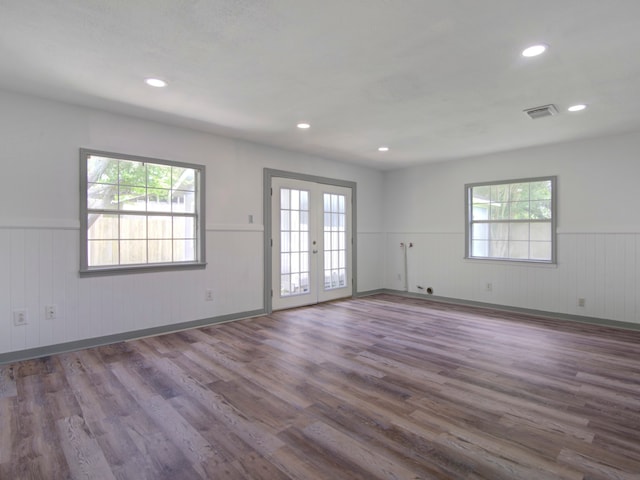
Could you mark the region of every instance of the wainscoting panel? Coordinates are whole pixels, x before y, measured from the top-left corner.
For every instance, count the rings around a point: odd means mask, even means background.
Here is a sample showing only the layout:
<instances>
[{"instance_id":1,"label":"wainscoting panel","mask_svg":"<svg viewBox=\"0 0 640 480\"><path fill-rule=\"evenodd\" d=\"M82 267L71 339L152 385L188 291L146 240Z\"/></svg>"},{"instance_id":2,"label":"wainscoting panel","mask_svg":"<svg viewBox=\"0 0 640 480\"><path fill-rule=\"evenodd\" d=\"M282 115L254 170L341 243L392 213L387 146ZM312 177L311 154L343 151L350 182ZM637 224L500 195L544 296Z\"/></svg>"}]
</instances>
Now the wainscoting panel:
<instances>
[{"instance_id":1,"label":"wainscoting panel","mask_svg":"<svg viewBox=\"0 0 640 480\"><path fill-rule=\"evenodd\" d=\"M207 268L202 270L145 273L79 278L79 231L75 228L21 228L0 227L0 353L11 352L203 319L229 314L263 309L263 289L262 228L257 226L252 229L227 227L207 230ZM27 310L28 325L14 326L13 315L14 310ZM56 307L56 319L45 319L45 308L48 304ZM207 288L213 291L213 301L204 300Z\"/></svg>"},{"instance_id":2,"label":"wainscoting panel","mask_svg":"<svg viewBox=\"0 0 640 480\"><path fill-rule=\"evenodd\" d=\"M414 244L407 249L407 275L409 292L427 295L424 289L431 287L437 296L574 315L635 323L640 323L640 304L637 293L640 283L640 233L563 233L558 235L558 265L539 265L516 263L490 262L464 259L464 233L387 233L386 248L385 289L404 290L404 259L400 243ZM584 299L584 306L580 306L580 299Z\"/></svg>"},{"instance_id":3,"label":"wainscoting panel","mask_svg":"<svg viewBox=\"0 0 640 480\"><path fill-rule=\"evenodd\" d=\"M385 264L382 254L385 250L385 234L380 232L358 232L357 239L357 254L358 258L357 263L357 288L359 292L368 292L384 288L385 284L384 278Z\"/></svg>"}]
</instances>

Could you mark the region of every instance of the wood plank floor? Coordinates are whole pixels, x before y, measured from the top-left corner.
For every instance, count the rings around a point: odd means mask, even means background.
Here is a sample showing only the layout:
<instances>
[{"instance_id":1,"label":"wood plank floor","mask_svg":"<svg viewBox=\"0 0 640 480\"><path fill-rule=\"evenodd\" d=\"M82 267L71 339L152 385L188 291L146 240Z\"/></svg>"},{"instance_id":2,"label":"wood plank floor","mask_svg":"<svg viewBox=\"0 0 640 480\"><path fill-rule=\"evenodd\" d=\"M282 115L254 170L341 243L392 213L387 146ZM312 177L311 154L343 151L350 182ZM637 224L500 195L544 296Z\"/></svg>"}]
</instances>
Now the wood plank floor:
<instances>
[{"instance_id":1,"label":"wood plank floor","mask_svg":"<svg viewBox=\"0 0 640 480\"><path fill-rule=\"evenodd\" d=\"M18 363L0 366L0 479L289 479L576 479L640 479L640 333L383 295L279 312L272 315Z\"/></svg>"}]
</instances>

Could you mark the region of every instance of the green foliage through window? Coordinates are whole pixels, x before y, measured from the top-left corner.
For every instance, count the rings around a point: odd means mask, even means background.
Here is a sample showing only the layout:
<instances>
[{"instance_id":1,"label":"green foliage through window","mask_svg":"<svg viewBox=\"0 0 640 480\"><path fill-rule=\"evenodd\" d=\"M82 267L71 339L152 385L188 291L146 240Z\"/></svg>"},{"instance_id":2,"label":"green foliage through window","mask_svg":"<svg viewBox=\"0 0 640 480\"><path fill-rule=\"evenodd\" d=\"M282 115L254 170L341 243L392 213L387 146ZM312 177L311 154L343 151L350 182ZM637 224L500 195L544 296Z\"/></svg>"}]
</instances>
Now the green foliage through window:
<instances>
[{"instance_id":1,"label":"green foliage through window","mask_svg":"<svg viewBox=\"0 0 640 480\"><path fill-rule=\"evenodd\" d=\"M466 257L471 258L528 261L554 263L555 259L555 177L478 184L466 185Z\"/></svg>"},{"instance_id":2,"label":"green foliage through window","mask_svg":"<svg viewBox=\"0 0 640 480\"><path fill-rule=\"evenodd\" d=\"M81 150L82 191L87 193L81 205L83 244L82 271L101 270L110 268L189 264L202 264L204 259L204 231L201 226L200 216L204 206L204 189L201 183L204 176L204 166L85 150Z\"/></svg>"}]
</instances>

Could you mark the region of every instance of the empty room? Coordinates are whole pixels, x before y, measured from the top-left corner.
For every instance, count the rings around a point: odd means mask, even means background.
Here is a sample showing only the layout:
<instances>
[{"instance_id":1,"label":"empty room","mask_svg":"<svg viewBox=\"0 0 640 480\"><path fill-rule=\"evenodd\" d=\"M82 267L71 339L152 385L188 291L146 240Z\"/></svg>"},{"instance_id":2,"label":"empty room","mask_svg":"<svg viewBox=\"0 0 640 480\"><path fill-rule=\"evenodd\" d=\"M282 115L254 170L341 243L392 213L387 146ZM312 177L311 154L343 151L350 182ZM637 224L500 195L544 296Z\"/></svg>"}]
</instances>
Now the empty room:
<instances>
[{"instance_id":1,"label":"empty room","mask_svg":"<svg viewBox=\"0 0 640 480\"><path fill-rule=\"evenodd\" d=\"M456 0L129 0L0 0L0 480L81 479L366 479L571 480L640 479L640 190L640 3L636 0Z\"/></svg>"}]
</instances>

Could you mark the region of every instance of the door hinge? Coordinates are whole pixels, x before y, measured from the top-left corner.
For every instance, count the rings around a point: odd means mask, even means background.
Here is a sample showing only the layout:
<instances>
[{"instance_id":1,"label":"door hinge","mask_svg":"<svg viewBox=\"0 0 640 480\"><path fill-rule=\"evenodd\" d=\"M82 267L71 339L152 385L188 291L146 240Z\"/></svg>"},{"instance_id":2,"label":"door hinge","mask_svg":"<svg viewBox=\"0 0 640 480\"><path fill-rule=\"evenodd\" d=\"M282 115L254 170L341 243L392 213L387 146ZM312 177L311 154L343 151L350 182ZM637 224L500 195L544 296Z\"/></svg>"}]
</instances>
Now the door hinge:
<instances>
[{"instance_id":1,"label":"door hinge","mask_svg":"<svg viewBox=\"0 0 640 480\"><path fill-rule=\"evenodd\" d=\"M270 188L270 195L273 196L273 188Z\"/></svg>"},{"instance_id":2,"label":"door hinge","mask_svg":"<svg viewBox=\"0 0 640 480\"><path fill-rule=\"evenodd\" d=\"M270 246L273 247L273 239L270 239Z\"/></svg>"},{"instance_id":3,"label":"door hinge","mask_svg":"<svg viewBox=\"0 0 640 480\"><path fill-rule=\"evenodd\" d=\"M271 290L271 297L273 297L273 290Z\"/></svg>"}]
</instances>

